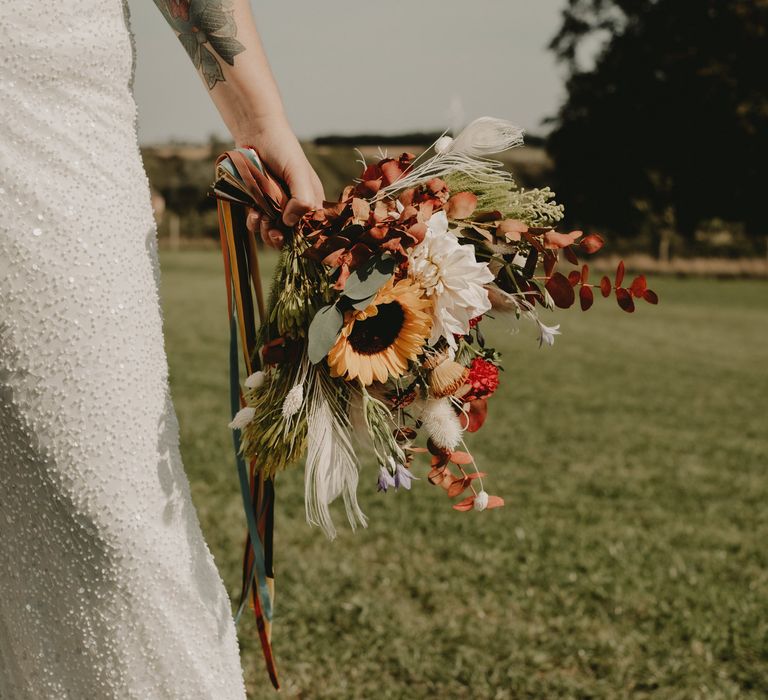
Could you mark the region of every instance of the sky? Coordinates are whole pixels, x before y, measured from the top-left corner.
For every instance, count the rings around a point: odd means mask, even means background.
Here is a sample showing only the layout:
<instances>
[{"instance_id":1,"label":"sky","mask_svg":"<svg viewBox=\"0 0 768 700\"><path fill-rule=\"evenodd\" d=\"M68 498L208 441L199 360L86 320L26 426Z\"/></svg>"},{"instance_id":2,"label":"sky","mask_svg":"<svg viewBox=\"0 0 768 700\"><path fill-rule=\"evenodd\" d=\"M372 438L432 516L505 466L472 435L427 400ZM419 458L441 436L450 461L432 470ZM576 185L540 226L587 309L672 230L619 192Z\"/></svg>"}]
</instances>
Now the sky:
<instances>
[{"instance_id":1,"label":"sky","mask_svg":"<svg viewBox=\"0 0 768 700\"><path fill-rule=\"evenodd\" d=\"M264 0L251 5L294 130L304 139L326 134L393 133L450 128L484 114L507 119L535 134L546 133L541 121L556 111L563 97L563 72L545 47L557 29L564 0L389 0L385 2L338 0ZM136 51L135 95L139 111L139 138L143 145L172 140L202 142L214 134L226 138L227 132L183 49L153 3L148 0L129 0Z\"/></svg>"}]
</instances>

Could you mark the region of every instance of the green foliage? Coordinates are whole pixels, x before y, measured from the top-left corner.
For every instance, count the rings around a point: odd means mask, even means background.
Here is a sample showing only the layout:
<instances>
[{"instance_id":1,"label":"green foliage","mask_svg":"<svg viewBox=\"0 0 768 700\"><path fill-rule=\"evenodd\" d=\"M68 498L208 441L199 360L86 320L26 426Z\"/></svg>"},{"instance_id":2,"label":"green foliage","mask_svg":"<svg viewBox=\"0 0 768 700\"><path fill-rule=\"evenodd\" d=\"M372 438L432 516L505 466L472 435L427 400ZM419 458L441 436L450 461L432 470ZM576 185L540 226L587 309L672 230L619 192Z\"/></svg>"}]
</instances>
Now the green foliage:
<instances>
[{"instance_id":1,"label":"green foliage","mask_svg":"<svg viewBox=\"0 0 768 700\"><path fill-rule=\"evenodd\" d=\"M362 265L353 271L345 282L343 296L353 301L366 301L376 294L392 277L395 265L395 258L390 254L385 252L384 254L371 258L366 264Z\"/></svg>"},{"instance_id":2,"label":"green foliage","mask_svg":"<svg viewBox=\"0 0 768 700\"><path fill-rule=\"evenodd\" d=\"M317 364L325 358L335 343L342 328L344 319L343 313L338 308L336 304L332 304L319 309L312 320L308 333L308 358L312 364Z\"/></svg>"},{"instance_id":3,"label":"green foliage","mask_svg":"<svg viewBox=\"0 0 768 700\"><path fill-rule=\"evenodd\" d=\"M328 301L331 296L327 278L320 264L304 256L307 245L303 238L295 236L289 239L282 252L278 275L275 278L269 303L269 314L270 322L273 326L269 334L270 338L281 336L300 338L304 336L307 328L317 309L317 300Z\"/></svg>"},{"instance_id":4,"label":"green foliage","mask_svg":"<svg viewBox=\"0 0 768 700\"><path fill-rule=\"evenodd\" d=\"M564 207L554 201L555 194L547 187L527 190L521 188L514 182L501 179L494 183L480 182L464 174L456 173L444 178L451 192L470 191L478 195L477 211L500 211L504 218L519 219L531 226L544 226L553 225L563 219Z\"/></svg>"},{"instance_id":5,"label":"green foliage","mask_svg":"<svg viewBox=\"0 0 768 700\"><path fill-rule=\"evenodd\" d=\"M281 410L285 398L296 382L299 368L284 363L274 370L267 372L264 384L249 394L249 402L256 410L254 418L241 432L241 453L255 460L256 470L263 470L268 474L279 472L294 464L306 450L307 425L306 416L303 412L293 417L286 417ZM292 440L285 440L286 435L290 435Z\"/></svg>"},{"instance_id":6,"label":"green foliage","mask_svg":"<svg viewBox=\"0 0 768 700\"><path fill-rule=\"evenodd\" d=\"M539 350L531 325L511 334L507 318L482 323L484 332L505 355L508 365L481 436L469 436L468 446L493 475L485 487L506 498L507 507L482 514L452 512L443 493L426 482L427 459L417 455L413 490L375 494L375 465L365 464L360 481L361 506L371 520L369 528L353 534L343 527L333 544L304 521L302 470L282 472L277 480L276 549L277 591L273 639L286 697L343 700L355 698L471 698L475 699L764 698L768 695L768 540L765 420L765 349L768 339L766 282L654 279L662 304L631 317L609 303L597 305L585 315L574 309L551 318L564 332L551 350ZM163 254L163 298L172 391L180 422L182 453L202 527L234 602L239 592L244 525L229 432L226 298L218 253ZM240 630L244 668L251 698L268 697L272 691L264 672L255 625L246 614ZM335 505L335 518L343 522L343 504Z\"/></svg>"}]
</instances>

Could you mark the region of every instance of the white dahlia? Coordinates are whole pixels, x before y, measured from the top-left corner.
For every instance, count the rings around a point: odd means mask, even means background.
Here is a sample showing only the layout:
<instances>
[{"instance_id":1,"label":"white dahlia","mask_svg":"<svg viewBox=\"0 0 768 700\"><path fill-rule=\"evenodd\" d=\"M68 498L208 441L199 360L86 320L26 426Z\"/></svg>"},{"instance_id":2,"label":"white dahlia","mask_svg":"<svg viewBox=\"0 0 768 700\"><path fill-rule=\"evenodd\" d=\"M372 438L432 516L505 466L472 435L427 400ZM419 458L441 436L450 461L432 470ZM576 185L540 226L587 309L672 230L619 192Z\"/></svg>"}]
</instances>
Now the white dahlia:
<instances>
[{"instance_id":1,"label":"white dahlia","mask_svg":"<svg viewBox=\"0 0 768 700\"><path fill-rule=\"evenodd\" d=\"M409 252L409 276L416 280L433 302L433 324L429 343L433 346L442 335L451 347L457 347L453 334L462 335L468 333L470 320L490 310L491 306L484 284L490 283L494 278L487 265L476 261L473 246L459 244L457 237L449 231L447 214L441 210L430 218L426 235L423 241Z\"/></svg>"}]
</instances>

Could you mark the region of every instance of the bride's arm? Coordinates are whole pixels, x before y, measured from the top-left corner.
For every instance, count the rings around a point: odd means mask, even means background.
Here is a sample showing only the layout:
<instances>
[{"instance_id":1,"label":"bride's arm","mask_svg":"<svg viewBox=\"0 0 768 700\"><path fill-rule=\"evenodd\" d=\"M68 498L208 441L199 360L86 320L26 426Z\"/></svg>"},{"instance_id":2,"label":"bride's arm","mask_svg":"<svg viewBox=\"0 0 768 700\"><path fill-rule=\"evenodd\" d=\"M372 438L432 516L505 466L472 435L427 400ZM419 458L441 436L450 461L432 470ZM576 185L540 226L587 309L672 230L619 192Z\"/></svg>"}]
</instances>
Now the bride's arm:
<instances>
[{"instance_id":1,"label":"bride's arm","mask_svg":"<svg viewBox=\"0 0 768 700\"><path fill-rule=\"evenodd\" d=\"M156 4L175 31L210 92L211 97L238 146L253 145L269 168L286 182L292 196L283 216L284 224L291 226L308 210L322 205L323 189L319 179L307 160L286 118L281 97L259 38L248 0L154 0ZM261 222L262 234L268 241L279 243L279 232L270 229L267 222ZM250 223L255 223L258 217L253 215Z\"/></svg>"}]
</instances>

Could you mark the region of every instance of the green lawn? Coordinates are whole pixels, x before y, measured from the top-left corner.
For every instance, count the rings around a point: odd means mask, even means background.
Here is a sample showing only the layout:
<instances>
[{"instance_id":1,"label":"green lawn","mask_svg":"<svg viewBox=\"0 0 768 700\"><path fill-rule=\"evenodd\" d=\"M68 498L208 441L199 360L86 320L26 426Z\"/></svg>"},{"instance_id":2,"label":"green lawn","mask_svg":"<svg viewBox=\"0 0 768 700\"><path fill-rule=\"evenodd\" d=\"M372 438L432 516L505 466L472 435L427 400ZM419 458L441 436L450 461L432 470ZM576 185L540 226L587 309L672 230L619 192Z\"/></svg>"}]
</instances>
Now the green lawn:
<instances>
[{"instance_id":1,"label":"green lawn","mask_svg":"<svg viewBox=\"0 0 768 700\"><path fill-rule=\"evenodd\" d=\"M762 698L768 697L768 400L768 283L660 278L652 283L662 300L658 308L643 304L632 317L602 298L586 315L575 309L557 314L563 333L552 349L538 349L532 325L501 321L486 324L486 337L503 352L506 370L483 431L468 441L482 468L490 472L485 487L506 499L506 508L482 513L454 513L443 493L422 479L411 492L375 494L375 474L370 467L361 480L361 501L371 526L354 534L344 528L334 543L304 523L302 472L296 468L277 479L276 562L278 587L274 643L285 696L307 698ZM243 523L228 429L226 306L221 260L216 252L163 253L163 297L173 393L182 429L182 450L203 527L232 597L238 594ZM241 627L244 669L253 698L270 696L254 626L249 619Z\"/></svg>"}]
</instances>

